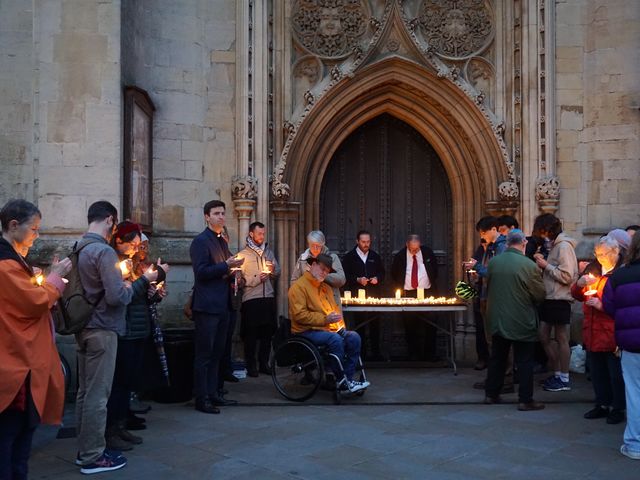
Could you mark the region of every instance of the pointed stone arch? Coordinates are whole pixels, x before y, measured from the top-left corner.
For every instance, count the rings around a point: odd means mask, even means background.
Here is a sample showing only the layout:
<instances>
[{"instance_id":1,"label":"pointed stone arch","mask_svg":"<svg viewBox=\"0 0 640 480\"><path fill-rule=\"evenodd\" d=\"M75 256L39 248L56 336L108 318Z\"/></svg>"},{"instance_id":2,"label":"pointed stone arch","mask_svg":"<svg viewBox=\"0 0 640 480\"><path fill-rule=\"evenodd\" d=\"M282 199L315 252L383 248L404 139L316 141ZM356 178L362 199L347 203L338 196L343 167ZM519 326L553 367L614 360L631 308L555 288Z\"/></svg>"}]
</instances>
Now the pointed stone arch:
<instances>
[{"instance_id":1,"label":"pointed stone arch","mask_svg":"<svg viewBox=\"0 0 640 480\"><path fill-rule=\"evenodd\" d=\"M509 178L500 147L491 126L471 100L454 85L415 63L401 58L388 58L362 69L351 79L345 79L320 99L299 127L288 153L288 158L283 180L291 186L291 200L301 202L300 231L307 231L318 225L319 215L318 206L321 181L332 155L346 137L362 124L383 113L388 113L402 120L420 132L440 156L450 180L454 202L454 229L470 241L473 222L498 198L498 185Z\"/></svg>"}]
</instances>

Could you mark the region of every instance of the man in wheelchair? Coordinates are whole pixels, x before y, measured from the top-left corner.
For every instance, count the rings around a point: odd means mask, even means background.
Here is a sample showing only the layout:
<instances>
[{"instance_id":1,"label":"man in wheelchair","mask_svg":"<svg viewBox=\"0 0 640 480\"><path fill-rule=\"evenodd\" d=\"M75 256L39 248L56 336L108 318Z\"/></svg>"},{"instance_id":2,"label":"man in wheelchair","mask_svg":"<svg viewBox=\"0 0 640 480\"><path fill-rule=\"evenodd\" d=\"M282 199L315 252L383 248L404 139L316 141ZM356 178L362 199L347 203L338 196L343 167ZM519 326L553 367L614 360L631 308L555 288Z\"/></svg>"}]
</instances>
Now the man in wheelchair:
<instances>
[{"instance_id":1,"label":"man in wheelchair","mask_svg":"<svg viewBox=\"0 0 640 480\"><path fill-rule=\"evenodd\" d=\"M332 258L325 254L319 254L316 258L309 257L310 270L306 272L292 284L288 292L289 310L289 315L291 322L291 333L304 337L317 346L326 346L329 353L337 356L343 362L343 371L332 356L331 368L336 376L337 382L341 389L354 393L365 389L371 384L367 381L360 382L354 379L355 370L360 356L361 340L357 332L346 330L340 306L336 304L332 289L324 280L328 274L334 272L332 265Z\"/></svg>"}]
</instances>

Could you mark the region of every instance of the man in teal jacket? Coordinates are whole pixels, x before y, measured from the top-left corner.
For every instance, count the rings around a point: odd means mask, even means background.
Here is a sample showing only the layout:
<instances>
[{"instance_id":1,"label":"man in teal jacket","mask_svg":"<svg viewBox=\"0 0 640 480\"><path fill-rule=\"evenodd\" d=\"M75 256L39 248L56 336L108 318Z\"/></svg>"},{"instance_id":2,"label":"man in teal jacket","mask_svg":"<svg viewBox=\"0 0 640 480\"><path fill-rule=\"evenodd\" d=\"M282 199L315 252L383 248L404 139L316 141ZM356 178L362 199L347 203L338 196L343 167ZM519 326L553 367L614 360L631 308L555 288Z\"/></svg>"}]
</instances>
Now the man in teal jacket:
<instances>
[{"instance_id":1,"label":"man in teal jacket","mask_svg":"<svg viewBox=\"0 0 640 480\"><path fill-rule=\"evenodd\" d=\"M520 380L518 409L525 411L543 409L545 404L533 401L533 367L534 345L538 337L538 316L536 306L545 299L545 289L539 269L524 254L527 242L525 234L520 229L514 229L507 236L507 250L502 254L492 259L488 264L487 285L488 296L487 303L487 314L490 332L492 336L492 348L485 390L486 394L485 403L491 404L500 402L499 393L503 385L509 350L513 344L515 362Z\"/></svg>"}]
</instances>

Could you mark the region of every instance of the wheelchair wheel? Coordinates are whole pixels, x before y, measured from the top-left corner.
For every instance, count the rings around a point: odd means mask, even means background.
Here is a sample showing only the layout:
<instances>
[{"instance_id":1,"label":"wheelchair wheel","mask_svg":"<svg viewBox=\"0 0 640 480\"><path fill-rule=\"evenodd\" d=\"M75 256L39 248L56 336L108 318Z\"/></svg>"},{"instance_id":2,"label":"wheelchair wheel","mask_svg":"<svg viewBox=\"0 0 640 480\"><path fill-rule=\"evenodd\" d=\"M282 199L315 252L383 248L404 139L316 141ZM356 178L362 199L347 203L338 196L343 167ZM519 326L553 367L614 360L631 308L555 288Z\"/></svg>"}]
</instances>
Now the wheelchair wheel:
<instances>
[{"instance_id":1,"label":"wheelchair wheel","mask_svg":"<svg viewBox=\"0 0 640 480\"><path fill-rule=\"evenodd\" d=\"M301 338L290 338L278 347L273 356L272 379L277 390L288 400L301 402L306 400L315 394L324 379L324 371L323 364L316 347L310 342Z\"/></svg>"}]
</instances>

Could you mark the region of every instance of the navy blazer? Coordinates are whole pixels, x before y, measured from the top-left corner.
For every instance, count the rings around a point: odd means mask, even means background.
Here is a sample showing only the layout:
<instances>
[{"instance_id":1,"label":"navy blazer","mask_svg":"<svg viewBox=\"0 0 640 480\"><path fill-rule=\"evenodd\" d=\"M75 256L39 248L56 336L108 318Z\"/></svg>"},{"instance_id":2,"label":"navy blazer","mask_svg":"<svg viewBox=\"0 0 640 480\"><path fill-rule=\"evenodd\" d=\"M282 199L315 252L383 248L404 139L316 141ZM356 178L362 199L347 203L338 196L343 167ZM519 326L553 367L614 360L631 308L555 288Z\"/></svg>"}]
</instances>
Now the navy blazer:
<instances>
[{"instance_id":1,"label":"navy blazer","mask_svg":"<svg viewBox=\"0 0 640 480\"><path fill-rule=\"evenodd\" d=\"M223 245L211 229L207 228L195 238L190 245L190 256L194 273L194 287L192 299L192 310L212 314L218 314L227 312L231 309L230 298L230 283L229 268L225 260L231 256L231 254L226 243L222 238Z\"/></svg>"},{"instance_id":2,"label":"navy blazer","mask_svg":"<svg viewBox=\"0 0 640 480\"><path fill-rule=\"evenodd\" d=\"M394 288L403 290L404 288L406 271L407 266L406 263L407 248L406 247L402 249L394 256L392 264L392 279L394 283ZM431 284L431 291L437 290L436 285L438 269L437 260L435 254L429 247L422 246L420 247L422 254L423 262Z\"/></svg>"}]
</instances>

